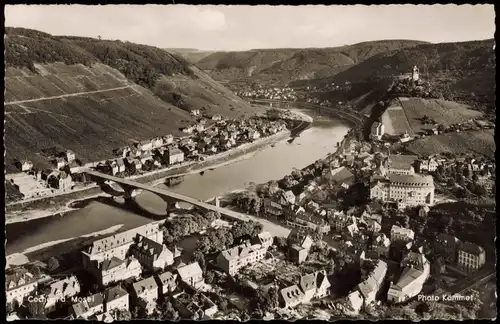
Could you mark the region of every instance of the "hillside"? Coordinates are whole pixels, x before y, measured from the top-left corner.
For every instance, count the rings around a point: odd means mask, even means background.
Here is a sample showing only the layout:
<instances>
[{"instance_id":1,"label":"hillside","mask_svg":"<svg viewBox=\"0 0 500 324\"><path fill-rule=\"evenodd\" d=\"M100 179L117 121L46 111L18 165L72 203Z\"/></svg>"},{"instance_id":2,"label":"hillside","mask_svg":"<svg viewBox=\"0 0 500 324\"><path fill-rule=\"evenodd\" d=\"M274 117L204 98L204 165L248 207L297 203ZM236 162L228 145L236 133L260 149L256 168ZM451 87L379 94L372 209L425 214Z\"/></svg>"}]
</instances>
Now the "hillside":
<instances>
[{"instance_id":1,"label":"hillside","mask_svg":"<svg viewBox=\"0 0 500 324\"><path fill-rule=\"evenodd\" d=\"M495 54L493 49L494 39L481 41L456 43L424 44L409 48L381 53L371 57L330 78L320 81L341 83L347 81L354 83L363 82L367 88L377 86L383 79L391 79L393 76L409 72L414 65L419 66L421 79L429 82L434 90L441 94L444 99L468 104L478 109L494 112L495 88L495 71L496 67Z\"/></svg>"},{"instance_id":2,"label":"hillside","mask_svg":"<svg viewBox=\"0 0 500 324\"><path fill-rule=\"evenodd\" d=\"M441 152L439 153L448 152L458 154L465 153L463 154L483 155L491 158L495 157L496 146L494 136L494 130L483 130L479 131L475 131L455 133L449 133L427 137L409 142L406 148L411 153L422 156L427 156Z\"/></svg>"},{"instance_id":3,"label":"hillside","mask_svg":"<svg viewBox=\"0 0 500 324\"><path fill-rule=\"evenodd\" d=\"M198 62L209 55L210 55L216 52L212 51L203 51L195 49L183 49L176 48L172 49L164 49L168 52L173 53L183 58L187 61L192 64L194 64Z\"/></svg>"},{"instance_id":4,"label":"hillside","mask_svg":"<svg viewBox=\"0 0 500 324\"><path fill-rule=\"evenodd\" d=\"M264 82L287 83L295 80L321 78L334 75L374 55L385 52L406 47L412 47L425 42L406 40L389 40L385 41L368 42L347 46L330 48L288 49L266 49L235 52L216 52L202 59L196 63L197 67L208 73L216 80L233 81L250 77L254 81Z\"/></svg>"},{"instance_id":5,"label":"hillside","mask_svg":"<svg viewBox=\"0 0 500 324\"><path fill-rule=\"evenodd\" d=\"M6 166L9 172L13 171L12 164L17 159L28 158L40 166L46 166L49 161L43 157L42 150L54 147L61 149L71 149L85 162L108 158L113 149L136 140L142 140L171 133L179 135L179 128L193 121L188 112L193 109L200 109L210 113L218 113L227 117L249 116L255 112L254 108L181 58L157 48L129 43L72 37L56 37L36 31L18 28L6 28L5 47L5 106Z\"/></svg>"},{"instance_id":6,"label":"hillside","mask_svg":"<svg viewBox=\"0 0 500 324\"><path fill-rule=\"evenodd\" d=\"M458 123L463 123L472 118L483 116L481 112L471 110L468 106L449 101L433 99L411 98L405 98L401 97L395 99L389 106L382 115L381 119L385 126L385 132L391 135L400 135L406 132L410 135L414 135L425 130L429 127L422 123L422 118L425 116L446 127Z\"/></svg>"}]
</instances>

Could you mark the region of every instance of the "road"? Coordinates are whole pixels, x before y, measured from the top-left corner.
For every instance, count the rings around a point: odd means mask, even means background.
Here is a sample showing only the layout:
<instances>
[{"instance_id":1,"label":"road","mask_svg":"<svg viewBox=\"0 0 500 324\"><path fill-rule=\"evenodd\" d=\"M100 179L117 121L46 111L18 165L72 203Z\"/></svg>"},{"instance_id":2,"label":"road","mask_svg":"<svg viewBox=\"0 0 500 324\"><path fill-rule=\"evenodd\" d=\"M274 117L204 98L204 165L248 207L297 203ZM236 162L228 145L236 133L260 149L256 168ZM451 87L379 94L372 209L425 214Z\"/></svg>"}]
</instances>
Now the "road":
<instances>
[{"instance_id":1,"label":"road","mask_svg":"<svg viewBox=\"0 0 500 324\"><path fill-rule=\"evenodd\" d=\"M446 289L441 289L436 292L436 294L447 294L445 295L454 294L462 294L469 290L487 282L496 276L496 271L489 268L485 268L476 273L470 275L460 280L454 285Z\"/></svg>"},{"instance_id":2,"label":"road","mask_svg":"<svg viewBox=\"0 0 500 324\"><path fill-rule=\"evenodd\" d=\"M217 212L224 216L234 220L247 221L252 220L261 223L263 226L264 231L269 231L274 236L287 237L290 231L289 229L278 225L264 219L230 210L230 209L219 207L194 198L173 192L169 190L154 187L147 184L143 184L127 179L116 177L92 170L86 169L85 172L92 177L115 182L126 187L145 190L153 193L163 198L170 199L174 201L182 201L202 208L206 210Z\"/></svg>"},{"instance_id":3,"label":"road","mask_svg":"<svg viewBox=\"0 0 500 324\"><path fill-rule=\"evenodd\" d=\"M58 99L62 98L79 96L97 93L99 93L118 90L130 88L131 86L132 85L127 85L125 86L108 89L85 92L80 92L69 94L67 94L56 96L39 98L35 99L24 100L18 101L4 102L4 106L9 105L13 105L27 103L40 101Z\"/></svg>"}]
</instances>

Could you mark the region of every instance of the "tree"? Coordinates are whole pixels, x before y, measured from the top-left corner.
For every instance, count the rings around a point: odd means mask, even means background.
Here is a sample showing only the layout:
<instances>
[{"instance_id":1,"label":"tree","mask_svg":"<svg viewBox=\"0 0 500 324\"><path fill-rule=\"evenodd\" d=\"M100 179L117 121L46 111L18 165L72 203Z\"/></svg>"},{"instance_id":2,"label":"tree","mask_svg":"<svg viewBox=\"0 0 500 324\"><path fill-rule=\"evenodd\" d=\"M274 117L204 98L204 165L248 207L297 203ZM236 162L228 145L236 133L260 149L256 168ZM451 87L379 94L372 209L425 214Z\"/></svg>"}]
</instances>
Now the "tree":
<instances>
[{"instance_id":1,"label":"tree","mask_svg":"<svg viewBox=\"0 0 500 324\"><path fill-rule=\"evenodd\" d=\"M478 173L473 173L472 178L473 182L475 182L476 183L479 179L478 175L476 174Z\"/></svg>"},{"instance_id":2,"label":"tree","mask_svg":"<svg viewBox=\"0 0 500 324\"><path fill-rule=\"evenodd\" d=\"M162 316L162 320L168 320L175 321L179 319L179 314L175 309L170 301L171 300L166 300L162 302L159 308L159 311Z\"/></svg>"},{"instance_id":3,"label":"tree","mask_svg":"<svg viewBox=\"0 0 500 324\"><path fill-rule=\"evenodd\" d=\"M287 246L287 239L283 237L281 237L275 236L273 241L277 248L280 249L285 249Z\"/></svg>"},{"instance_id":4,"label":"tree","mask_svg":"<svg viewBox=\"0 0 500 324\"><path fill-rule=\"evenodd\" d=\"M215 281L215 273L213 271L209 270L205 273L205 281L209 284L213 284Z\"/></svg>"},{"instance_id":5,"label":"tree","mask_svg":"<svg viewBox=\"0 0 500 324\"><path fill-rule=\"evenodd\" d=\"M129 321L132 319L132 315L130 311L128 310L121 309L117 309L115 313L115 317L117 321Z\"/></svg>"},{"instance_id":6,"label":"tree","mask_svg":"<svg viewBox=\"0 0 500 324\"><path fill-rule=\"evenodd\" d=\"M48 260L47 264L47 268L49 272L54 272L58 269L60 265L58 259L54 257L50 257Z\"/></svg>"},{"instance_id":7,"label":"tree","mask_svg":"<svg viewBox=\"0 0 500 324\"><path fill-rule=\"evenodd\" d=\"M206 263L204 255L201 251L197 250L192 254L192 258L193 262L197 262L204 273L206 270Z\"/></svg>"}]
</instances>

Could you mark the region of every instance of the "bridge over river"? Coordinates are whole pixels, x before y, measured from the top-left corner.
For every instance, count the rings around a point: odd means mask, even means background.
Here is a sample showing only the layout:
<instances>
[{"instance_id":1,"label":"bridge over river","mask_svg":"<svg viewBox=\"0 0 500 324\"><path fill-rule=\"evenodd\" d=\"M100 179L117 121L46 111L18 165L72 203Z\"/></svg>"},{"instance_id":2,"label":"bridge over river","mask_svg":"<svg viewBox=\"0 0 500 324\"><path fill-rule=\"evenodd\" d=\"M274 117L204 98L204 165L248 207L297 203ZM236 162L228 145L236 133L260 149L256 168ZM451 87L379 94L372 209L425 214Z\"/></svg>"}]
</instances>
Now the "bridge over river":
<instances>
[{"instance_id":1,"label":"bridge over river","mask_svg":"<svg viewBox=\"0 0 500 324\"><path fill-rule=\"evenodd\" d=\"M287 237L290 231L289 229L264 219L241 213L225 208L207 203L203 201L165 189L159 188L146 184L144 184L127 179L105 174L91 169L87 169L83 171L93 179L91 180L101 183L108 181L118 184L124 191L124 198L129 199L137 195L140 191L145 190L155 194L162 198L169 205L178 202L185 202L198 207L204 210L216 212L223 216L234 220L245 221L255 221L261 223L263 226L264 231L268 231L274 236Z\"/></svg>"}]
</instances>

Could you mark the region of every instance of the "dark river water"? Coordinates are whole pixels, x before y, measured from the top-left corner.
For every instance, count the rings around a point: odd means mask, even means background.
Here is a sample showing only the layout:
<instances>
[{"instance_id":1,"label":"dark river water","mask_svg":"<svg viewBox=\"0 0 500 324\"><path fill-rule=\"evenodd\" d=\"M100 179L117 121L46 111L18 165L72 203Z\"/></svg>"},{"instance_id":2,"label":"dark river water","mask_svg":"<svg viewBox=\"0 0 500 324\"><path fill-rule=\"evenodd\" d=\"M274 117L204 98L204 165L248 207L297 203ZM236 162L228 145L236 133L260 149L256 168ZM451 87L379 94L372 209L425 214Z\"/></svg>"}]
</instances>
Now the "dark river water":
<instances>
[{"instance_id":1,"label":"dark river water","mask_svg":"<svg viewBox=\"0 0 500 324\"><path fill-rule=\"evenodd\" d=\"M279 179L288 174L295 168L302 168L336 150L337 142L341 141L349 129L347 125L337 120L320 119L315 121L311 127L305 131L291 143L285 140L254 153L246 159L218 168L206 171L203 175L197 174L186 176L183 182L170 189L176 192L200 199L206 200L234 190L246 188L253 183L260 183ZM93 201L86 206L78 210L69 212L62 216L54 216L21 223L15 223L7 225L6 232L7 237L6 254L19 253L35 246L55 241L73 238L108 229L114 226L121 225L125 228L132 228L150 222L151 219L128 210L97 201ZM136 198L136 202L145 209L152 213L163 214L166 209L166 203L156 195L144 191Z\"/></svg>"}]
</instances>

